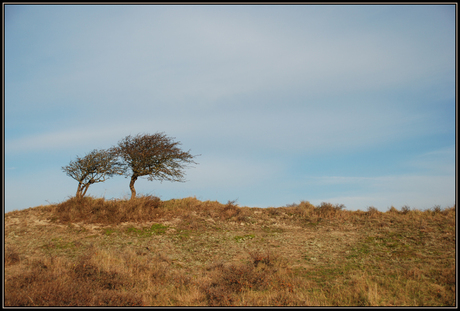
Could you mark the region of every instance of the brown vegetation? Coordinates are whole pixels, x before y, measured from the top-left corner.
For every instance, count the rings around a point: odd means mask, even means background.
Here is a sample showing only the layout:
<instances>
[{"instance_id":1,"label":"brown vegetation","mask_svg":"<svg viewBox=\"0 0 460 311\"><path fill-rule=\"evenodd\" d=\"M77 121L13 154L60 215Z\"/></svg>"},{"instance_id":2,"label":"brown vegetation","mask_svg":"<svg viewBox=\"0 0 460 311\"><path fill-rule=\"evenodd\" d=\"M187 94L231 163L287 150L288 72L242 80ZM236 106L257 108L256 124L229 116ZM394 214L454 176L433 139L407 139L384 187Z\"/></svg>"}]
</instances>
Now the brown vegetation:
<instances>
[{"instance_id":1,"label":"brown vegetation","mask_svg":"<svg viewBox=\"0 0 460 311\"><path fill-rule=\"evenodd\" d=\"M456 306L455 220L456 206L442 209L438 206L424 211L403 207L400 211L393 207L384 213L370 206L367 211L346 211L343 206L325 203L315 206L306 201L277 208L260 208L238 207L233 200L226 204L189 198L164 201L152 196L143 196L130 200L106 200L102 198L71 198L58 204L37 207L5 214L5 306Z\"/></svg>"}]
</instances>

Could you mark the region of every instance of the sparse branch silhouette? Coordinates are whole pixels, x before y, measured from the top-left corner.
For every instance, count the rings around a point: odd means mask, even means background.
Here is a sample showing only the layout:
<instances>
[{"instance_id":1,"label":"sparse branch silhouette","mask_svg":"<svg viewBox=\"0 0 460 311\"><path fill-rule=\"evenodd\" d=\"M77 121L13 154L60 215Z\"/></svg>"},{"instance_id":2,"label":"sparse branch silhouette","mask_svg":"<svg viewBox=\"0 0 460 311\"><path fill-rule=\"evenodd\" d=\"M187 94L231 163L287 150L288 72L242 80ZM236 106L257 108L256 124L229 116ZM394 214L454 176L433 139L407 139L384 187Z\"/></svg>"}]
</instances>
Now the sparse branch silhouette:
<instances>
[{"instance_id":1,"label":"sparse branch silhouette","mask_svg":"<svg viewBox=\"0 0 460 311\"><path fill-rule=\"evenodd\" d=\"M110 151L95 149L85 156L81 158L77 156L76 161L71 161L69 165L62 167L62 170L69 176L78 181L76 196L80 198L85 195L90 185L96 183L103 182L114 175L120 175L124 173L124 167L117 160L116 154Z\"/></svg>"},{"instance_id":2,"label":"sparse branch silhouette","mask_svg":"<svg viewBox=\"0 0 460 311\"><path fill-rule=\"evenodd\" d=\"M152 135L146 134L138 134L134 136L129 135L120 141L117 146L112 148L112 153L116 154L122 158L125 166L125 175L130 178L131 199L136 198L136 191L134 185L136 181L139 177L146 176L150 181L157 180L163 181L163 180L184 182L184 170L188 164L198 164L192 160L196 156L190 155L190 150L186 152L182 151L178 146L181 142L175 142L172 137L168 137L163 133L157 133Z\"/></svg>"}]
</instances>

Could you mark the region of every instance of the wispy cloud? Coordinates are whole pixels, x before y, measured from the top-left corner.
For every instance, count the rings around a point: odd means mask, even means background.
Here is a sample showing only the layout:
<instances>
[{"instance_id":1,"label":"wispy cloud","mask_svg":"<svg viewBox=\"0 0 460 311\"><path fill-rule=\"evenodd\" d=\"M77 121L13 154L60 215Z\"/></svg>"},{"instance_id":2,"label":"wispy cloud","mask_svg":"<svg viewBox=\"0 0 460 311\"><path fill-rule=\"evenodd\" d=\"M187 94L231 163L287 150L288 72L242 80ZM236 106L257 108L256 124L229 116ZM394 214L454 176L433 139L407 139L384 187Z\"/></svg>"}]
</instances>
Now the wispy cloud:
<instances>
[{"instance_id":1,"label":"wispy cloud","mask_svg":"<svg viewBox=\"0 0 460 311\"><path fill-rule=\"evenodd\" d=\"M187 174L189 182L179 185L164 183L160 188L165 197L193 193L210 199L218 192L220 197L241 195L241 199L267 206L287 203L300 199L342 198L351 203L401 201L405 193L412 200L418 190L419 198L441 198L442 194L450 201L455 135L455 6L438 5L348 5L252 6L86 5L7 5L5 12L5 127L6 167L18 167L7 172L8 177L24 178L25 168L63 166L76 154L81 155L95 148L108 148L129 134L163 132L182 142L184 148L202 156L198 167ZM124 189L123 181L112 181L114 189ZM142 182L138 185L147 192L153 185ZM7 193L20 191L10 186ZM437 179L443 186L431 185Z\"/></svg>"},{"instance_id":2,"label":"wispy cloud","mask_svg":"<svg viewBox=\"0 0 460 311\"><path fill-rule=\"evenodd\" d=\"M77 147L81 145L85 145L87 146L91 144L95 146L99 143L110 141L108 138L113 138L118 137L116 132L111 129L107 129L103 127L92 128L86 127L84 128L72 129L56 132L55 131L42 134L33 135L8 141L5 143L6 149L8 154L13 154L29 152L52 151L66 149L70 147Z\"/></svg>"},{"instance_id":3,"label":"wispy cloud","mask_svg":"<svg viewBox=\"0 0 460 311\"><path fill-rule=\"evenodd\" d=\"M339 176L312 178L317 185L332 186L348 189L347 191L341 191L345 194L338 196L332 196L326 191L323 192L320 198L312 200L312 203L317 204L323 201L342 204L346 205L348 209L353 210L359 209L364 210L369 206L373 206L384 211L388 207L394 206L399 208L404 205L408 205L417 208L425 209L441 203L450 206L455 202L455 175L445 176L407 175L396 175L392 176L364 177L337 177ZM366 193L366 196L359 195L359 193Z\"/></svg>"},{"instance_id":4,"label":"wispy cloud","mask_svg":"<svg viewBox=\"0 0 460 311\"><path fill-rule=\"evenodd\" d=\"M448 147L432 151L420 154L407 164L410 166L422 171L426 174L440 174L454 176L455 174L455 147L453 146Z\"/></svg>"}]
</instances>

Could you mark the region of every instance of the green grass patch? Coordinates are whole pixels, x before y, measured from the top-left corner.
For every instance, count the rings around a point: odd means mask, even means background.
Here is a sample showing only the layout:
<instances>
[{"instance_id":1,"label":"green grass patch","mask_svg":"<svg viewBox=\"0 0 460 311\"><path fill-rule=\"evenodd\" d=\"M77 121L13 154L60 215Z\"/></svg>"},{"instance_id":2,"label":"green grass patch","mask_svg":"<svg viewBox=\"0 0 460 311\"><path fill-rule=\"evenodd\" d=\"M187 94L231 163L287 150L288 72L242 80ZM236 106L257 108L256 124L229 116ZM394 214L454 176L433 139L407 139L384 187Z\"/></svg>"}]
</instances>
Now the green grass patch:
<instances>
[{"instance_id":1,"label":"green grass patch","mask_svg":"<svg viewBox=\"0 0 460 311\"><path fill-rule=\"evenodd\" d=\"M59 250L72 249L76 247L78 243L74 241L70 242L62 241L62 239L58 238L54 238L48 243L42 246L43 249L46 250L53 250L51 249Z\"/></svg>"},{"instance_id":2,"label":"green grass patch","mask_svg":"<svg viewBox=\"0 0 460 311\"><path fill-rule=\"evenodd\" d=\"M280 228L275 227L263 226L262 229L264 232L269 233L282 233L286 231Z\"/></svg>"},{"instance_id":3,"label":"green grass patch","mask_svg":"<svg viewBox=\"0 0 460 311\"><path fill-rule=\"evenodd\" d=\"M175 234L175 238L182 241L186 240L190 238L191 231L189 230L180 230Z\"/></svg>"},{"instance_id":4,"label":"green grass patch","mask_svg":"<svg viewBox=\"0 0 460 311\"><path fill-rule=\"evenodd\" d=\"M255 235L251 234L247 235L241 236L236 236L233 238L237 243L241 243L247 240L249 240L255 238Z\"/></svg>"},{"instance_id":5,"label":"green grass patch","mask_svg":"<svg viewBox=\"0 0 460 311\"><path fill-rule=\"evenodd\" d=\"M130 227L125 230L129 234L134 234L140 237L151 237L149 236L164 234L169 227L161 224L152 224L151 227L144 227L140 229L135 227Z\"/></svg>"},{"instance_id":6,"label":"green grass patch","mask_svg":"<svg viewBox=\"0 0 460 311\"><path fill-rule=\"evenodd\" d=\"M103 234L109 236L113 233L116 232L117 232L117 230L110 228L106 228L104 229L103 230Z\"/></svg>"}]
</instances>

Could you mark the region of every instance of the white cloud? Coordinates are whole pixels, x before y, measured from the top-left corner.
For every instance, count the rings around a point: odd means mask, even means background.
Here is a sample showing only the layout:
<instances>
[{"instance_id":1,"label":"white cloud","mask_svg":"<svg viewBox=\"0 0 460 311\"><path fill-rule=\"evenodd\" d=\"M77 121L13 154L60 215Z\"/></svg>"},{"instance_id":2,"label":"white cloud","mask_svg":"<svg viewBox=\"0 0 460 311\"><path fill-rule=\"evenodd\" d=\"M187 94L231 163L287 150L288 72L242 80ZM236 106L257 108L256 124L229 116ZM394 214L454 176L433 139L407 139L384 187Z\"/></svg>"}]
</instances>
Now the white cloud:
<instances>
[{"instance_id":1,"label":"white cloud","mask_svg":"<svg viewBox=\"0 0 460 311\"><path fill-rule=\"evenodd\" d=\"M235 189L254 202L276 202L303 194L289 189L283 164L293 157L349 154L409 142L418 143L424 151L434 149L432 141L423 141L428 136L448 140L454 129L445 117L447 109L439 107L455 101L455 13L436 6L305 6L47 6L26 6L22 12L18 6L6 25L5 92L6 110L6 153L9 166L21 167L19 154L29 163L52 163L46 153L65 154L64 164L77 152L109 147L128 134L164 132L182 142L185 150L203 154L198 160L200 166L187 172L188 179L195 181L180 186L164 183L161 189ZM375 195L374 201L383 204L405 191L408 196L425 191L430 197L439 199L453 189L449 183L452 167L452 148L418 156L402 164L412 169L411 175L382 177L322 177L312 181L314 187L336 187L333 193L317 193L318 197L334 197L361 204ZM346 192L351 186L363 192ZM444 186L430 186L436 179Z\"/></svg>"},{"instance_id":2,"label":"white cloud","mask_svg":"<svg viewBox=\"0 0 460 311\"><path fill-rule=\"evenodd\" d=\"M55 150L73 148L84 145L89 145L96 141L100 142L105 138L112 137L116 134L111 129L86 127L84 128L68 129L68 130L38 134L28 136L12 140L7 140L5 143L5 149L8 154L14 154L28 152L47 151L51 152ZM93 149L98 149L102 147L95 147Z\"/></svg>"}]
</instances>

